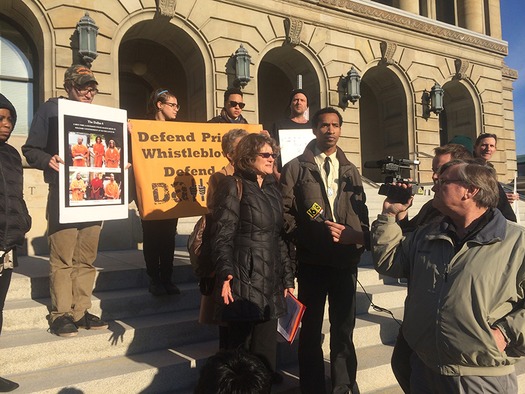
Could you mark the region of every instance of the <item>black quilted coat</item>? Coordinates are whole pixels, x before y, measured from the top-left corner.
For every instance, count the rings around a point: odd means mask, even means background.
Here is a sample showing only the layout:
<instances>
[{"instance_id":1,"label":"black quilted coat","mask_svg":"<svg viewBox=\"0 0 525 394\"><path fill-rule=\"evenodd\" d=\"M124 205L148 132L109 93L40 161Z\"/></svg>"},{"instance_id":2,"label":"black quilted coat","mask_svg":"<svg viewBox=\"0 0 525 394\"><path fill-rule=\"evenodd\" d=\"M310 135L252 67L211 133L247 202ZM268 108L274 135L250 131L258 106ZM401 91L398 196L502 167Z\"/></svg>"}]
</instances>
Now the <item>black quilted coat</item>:
<instances>
[{"instance_id":1,"label":"black quilted coat","mask_svg":"<svg viewBox=\"0 0 525 394\"><path fill-rule=\"evenodd\" d=\"M213 215L215 229L212 241L213 257L216 267L217 278L216 293L219 306L216 317L224 321L253 321L275 319L287 313L284 297L284 288L294 288L294 268L286 252L286 247L281 237L283 222L283 208L281 194L274 177L270 175L265 177L261 187L257 183L255 174L235 172L235 176L242 178L242 195L239 199L235 177L228 176L220 183L215 196L215 207ZM233 275L231 285L234 302L225 306L220 296L223 282L229 275Z\"/></svg>"},{"instance_id":2,"label":"black quilted coat","mask_svg":"<svg viewBox=\"0 0 525 394\"><path fill-rule=\"evenodd\" d=\"M25 234L31 227L31 220L25 203L23 199L23 172L20 155L15 148L6 143L0 143L0 250L7 251L12 249L17 245L22 245Z\"/></svg>"}]
</instances>

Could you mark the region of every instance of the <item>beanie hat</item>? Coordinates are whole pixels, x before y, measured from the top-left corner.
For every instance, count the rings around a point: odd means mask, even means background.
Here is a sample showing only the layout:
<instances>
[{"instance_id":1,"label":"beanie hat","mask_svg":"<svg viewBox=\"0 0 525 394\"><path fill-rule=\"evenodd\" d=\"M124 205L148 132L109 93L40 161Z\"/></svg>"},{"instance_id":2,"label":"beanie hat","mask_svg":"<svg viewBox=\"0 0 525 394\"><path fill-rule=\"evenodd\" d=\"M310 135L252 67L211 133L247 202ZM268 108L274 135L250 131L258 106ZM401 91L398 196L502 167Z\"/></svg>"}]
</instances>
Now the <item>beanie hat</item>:
<instances>
[{"instance_id":1,"label":"beanie hat","mask_svg":"<svg viewBox=\"0 0 525 394\"><path fill-rule=\"evenodd\" d=\"M73 65L68 68L65 73L64 78L64 82L72 81L75 85L80 86L84 85L90 82L98 83L95 78L93 72L87 67L83 65L78 65Z\"/></svg>"},{"instance_id":2,"label":"beanie hat","mask_svg":"<svg viewBox=\"0 0 525 394\"><path fill-rule=\"evenodd\" d=\"M4 95L0 94L0 108L4 108L9 110L12 118L13 130L16 123L17 118L17 114L15 109L11 102L7 99Z\"/></svg>"},{"instance_id":3,"label":"beanie hat","mask_svg":"<svg viewBox=\"0 0 525 394\"><path fill-rule=\"evenodd\" d=\"M462 135L456 135L448 142L451 144L458 144L464 146L471 154L473 151L473 143L470 137Z\"/></svg>"},{"instance_id":4,"label":"beanie hat","mask_svg":"<svg viewBox=\"0 0 525 394\"><path fill-rule=\"evenodd\" d=\"M303 94L306 98L307 104L308 107L309 105L309 98L306 92L302 89L293 89L290 95L288 106L290 106L295 95L299 93Z\"/></svg>"}]
</instances>

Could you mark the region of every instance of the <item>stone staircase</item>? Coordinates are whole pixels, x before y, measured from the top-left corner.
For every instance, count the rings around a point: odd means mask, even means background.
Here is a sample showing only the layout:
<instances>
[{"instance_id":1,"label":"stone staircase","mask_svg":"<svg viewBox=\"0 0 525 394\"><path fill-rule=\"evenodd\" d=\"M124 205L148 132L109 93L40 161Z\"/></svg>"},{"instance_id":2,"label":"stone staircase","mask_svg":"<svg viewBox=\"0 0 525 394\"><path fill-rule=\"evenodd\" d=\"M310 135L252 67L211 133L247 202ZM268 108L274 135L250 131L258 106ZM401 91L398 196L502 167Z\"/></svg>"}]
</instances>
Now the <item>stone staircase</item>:
<instances>
[{"instance_id":1,"label":"stone staircase","mask_svg":"<svg viewBox=\"0 0 525 394\"><path fill-rule=\"evenodd\" d=\"M20 386L16 393L175 393L188 394L192 392L201 366L218 348L216 327L197 323L200 294L184 246L196 217L179 220L174 278L182 293L174 296L154 297L147 292L147 282L141 250L100 252L96 262L97 272L91 312L111 322L108 330L90 331L81 330L75 338L62 338L49 334L46 317L50 303L48 285L48 262L46 257L22 257L19 266L14 273L4 312L4 331L0 339L1 376L18 382ZM384 308L389 308L397 319L401 319L406 287L395 280L379 276L373 268L369 254L365 254L359 270L359 279L369 296L358 286L357 297L357 321L354 336L358 354L359 366L357 379L361 393L401 394L401 389L397 385L389 366L392 347L398 332L398 323L387 314L374 311L371 302ZM286 380L273 388L273 393L298 393L297 340L292 346L279 339L278 348L279 367ZM375 218L384 198L371 189L367 191L371 219ZM325 320L323 349L327 358L329 353L329 323ZM520 386L525 391L525 365L519 364ZM412 209L414 213L429 197L419 196ZM330 363L326 361L327 377Z\"/></svg>"}]
</instances>

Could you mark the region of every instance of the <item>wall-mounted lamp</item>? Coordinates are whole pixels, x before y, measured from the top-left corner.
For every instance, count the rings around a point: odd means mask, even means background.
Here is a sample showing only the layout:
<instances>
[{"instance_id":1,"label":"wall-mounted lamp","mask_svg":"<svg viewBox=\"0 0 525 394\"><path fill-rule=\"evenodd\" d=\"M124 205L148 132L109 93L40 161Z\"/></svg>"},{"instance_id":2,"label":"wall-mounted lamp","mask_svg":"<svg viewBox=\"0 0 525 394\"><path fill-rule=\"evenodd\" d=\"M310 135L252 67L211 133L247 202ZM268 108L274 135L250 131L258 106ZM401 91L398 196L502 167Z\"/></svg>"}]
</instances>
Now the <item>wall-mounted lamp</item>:
<instances>
[{"instance_id":1,"label":"wall-mounted lamp","mask_svg":"<svg viewBox=\"0 0 525 394\"><path fill-rule=\"evenodd\" d=\"M443 99L444 95L444 91L442 87L436 82L429 92L425 90L422 97L423 111L423 115L426 119L430 116L430 112L434 112L438 116L444 109L444 101Z\"/></svg>"},{"instance_id":2,"label":"wall-mounted lamp","mask_svg":"<svg viewBox=\"0 0 525 394\"><path fill-rule=\"evenodd\" d=\"M350 100L354 105L356 101L360 99L360 86L361 78L360 76L353 66L348 72L346 76L341 76L340 81L340 103L341 107L346 108Z\"/></svg>"},{"instance_id":3,"label":"wall-mounted lamp","mask_svg":"<svg viewBox=\"0 0 525 394\"><path fill-rule=\"evenodd\" d=\"M235 58L235 74L236 76L235 83L242 88L246 86L251 79L250 76L250 65L251 57L241 43L234 56Z\"/></svg>"},{"instance_id":4,"label":"wall-mounted lamp","mask_svg":"<svg viewBox=\"0 0 525 394\"><path fill-rule=\"evenodd\" d=\"M96 40L99 29L94 20L90 17L88 12L85 12L85 14L79 21L76 28L78 32L79 45L78 51L81 57L85 64L91 67L91 63L95 60L98 55L96 47Z\"/></svg>"}]
</instances>

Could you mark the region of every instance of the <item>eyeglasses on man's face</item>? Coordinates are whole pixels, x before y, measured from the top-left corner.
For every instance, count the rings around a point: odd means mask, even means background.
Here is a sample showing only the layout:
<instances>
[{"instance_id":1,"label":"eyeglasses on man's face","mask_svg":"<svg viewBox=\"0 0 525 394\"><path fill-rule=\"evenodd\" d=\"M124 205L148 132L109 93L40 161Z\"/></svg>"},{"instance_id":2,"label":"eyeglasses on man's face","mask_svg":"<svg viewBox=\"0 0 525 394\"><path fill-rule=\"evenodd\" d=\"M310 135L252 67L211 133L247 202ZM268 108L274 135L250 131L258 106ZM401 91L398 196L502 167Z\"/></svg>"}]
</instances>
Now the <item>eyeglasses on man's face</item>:
<instances>
[{"instance_id":1,"label":"eyeglasses on man's face","mask_svg":"<svg viewBox=\"0 0 525 394\"><path fill-rule=\"evenodd\" d=\"M258 153L258 155L266 159L270 158L271 156L274 160L275 159L278 157L278 154L275 153L263 152L262 153Z\"/></svg>"},{"instance_id":2,"label":"eyeglasses on man's face","mask_svg":"<svg viewBox=\"0 0 525 394\"><path fill-rule=\"evenodd\" d=\"M240 109L243 109L245 107L245 103L241 102L233 101L229 101L229 106L233 108L237 107L238 105Z\"/></svg>"},{"instance_id":3,"label":"eyeglasses on man's face","mask_svg":"<svg viewBox=\"0 0 525 394\"><path fill-rule=\"evenodd\" d=\"M175 108L176 110L180 110L180 105L177 103L165 102L166 103L162 103L171 107L171 108Z\"/></svg>"},{"instance_id":4,"label":"eyeglasses on man's face","mask_svg":"<svg viewBox=\"0 0 525 394\"><path fill-rule=\"evenodd\" d=\"M441 186L453 183L464 183L466 182L460 179L448 179L440 178L436 178L434 179L433 180L434 184L437 185Z\"/></svg>"},{"instance_id":5,"label":"eyeglasses on man's face","mask_svg":"<svg viewBox=\"0 0 525 394\"><path fill-rule=\"evenodd\" d=\"M88 94L88 93L92 95L90 96L94 96L100 91L96 88L88 87L81 88L83 87L74 86L76 87L74 87L78 94L84 96Z\"/></svg>"}]
</instances>

